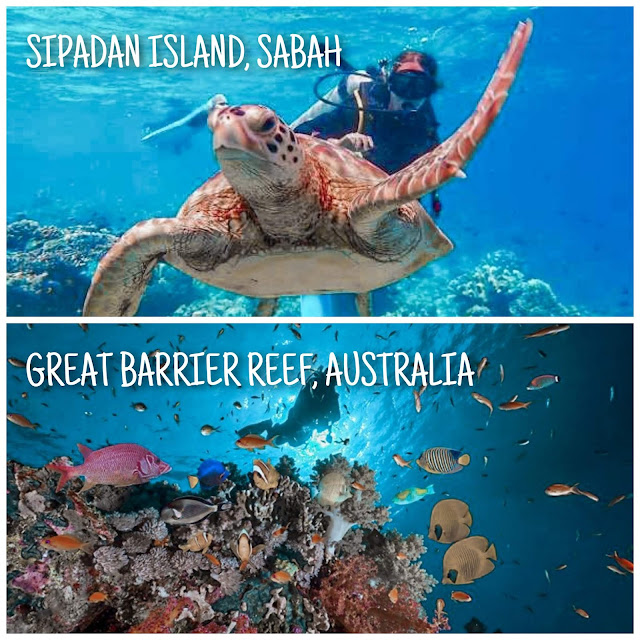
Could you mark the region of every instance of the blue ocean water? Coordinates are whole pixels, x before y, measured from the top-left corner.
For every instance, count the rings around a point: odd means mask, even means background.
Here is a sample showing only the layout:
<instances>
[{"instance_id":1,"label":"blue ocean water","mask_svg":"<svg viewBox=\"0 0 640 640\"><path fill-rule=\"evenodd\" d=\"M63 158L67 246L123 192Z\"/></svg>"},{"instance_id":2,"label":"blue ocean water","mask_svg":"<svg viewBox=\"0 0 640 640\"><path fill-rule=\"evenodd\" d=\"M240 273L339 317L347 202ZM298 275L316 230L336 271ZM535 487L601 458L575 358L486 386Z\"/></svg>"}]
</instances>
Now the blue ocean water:
<instances>
[{"instance_id":1,"label":"blue ocean water","mask_svg":"<svg viewBox=\"0 0 640 640\"><path fill-rule=\"evenodd\" d=\"M517 21L530 17L534 22L534 33L516 85L500 119L469 167L467 180L445 186L441 195L444 207L440 225L457 247L453 254L438 262L453 275L476 265L488 252L510 248L523 261L528 275L548 282L563 304L576 305L595 315L631 315L632 307L632 8L252 8L9 8L7 18L8 221L25 218L61 227L93 221L120 233L142 218L172 215L195 188L217 170L208 130L189 130L155 145L140 143L145 126L183 115L216 93L223 92L232 103L255 102L270 105L290 122L313 102L312 85L327 70L311 69L193 69L28 69L24 60L32 54L26 43L27 34L84 34L139 33L142 39L151 34L234 33L246 43L248 60L260 53L255 42L260 33L340 35L345 57L360 68L409 47L425 49L437 58L444 87L433 99L443 137L453 132L474 107L488 81ZM70 315L76 311L64 307L65 296L60 296L60 314ZM419 277L430 277L430 266Z\"/></svg>"},{"instance_id":2,"label":"blue ocean water","mask_svg":"<svg viewBox=\"0 0 640 640\"><path fill-rule=\"evenodd\" d=\"M431 386L422 394L422 412L416 413L410 387L338 387L340 417L331 423L299 428L299 446L284 445L261 453L261 457L292 456L307 480L316 461L336 452L375 469L382 504L392 505L392 526L404 533L427 534L432 506L446 495L467 501L473 516L472 534L483 535L496 544L499 559L494 572L463 589L474 597L470 605L449 602L451 588L437 585L427 604L430 611L437 597L445 598L453 631L460 631L474 615L491 631L516 632L630 632L632 628L632 578L607 571L612 551L633 558L632 498L608 509L611 498L632 492L632 328L627 325L576 325L558 335L532 340L522 338L537 325L345 325L303 324L297 339L290 325L153 324L140 326L93 325L85 332L76 325L9 325L8 333L9 356L25 360L31 352L130 352L136 355L156 348L173 353L175 346L188 353L234 351L242 363L250 351L285 353L318 353L317 367L327 364L329 353L419 351L424 355L465 351L474 365L485 355L490 363L473 389L493 400L494 415L471 398L468 386ZM240 428L269 419L283 424L301 386L249 387L108 388L29 388L24 369L8 366L10 411L22 414L42 426L34 432L8 423L8 458L40 467L56 456L69 455L77 465L81 460L75 443L89 443L95 448L128 441L144 445L174 467L166 478L188 492L187 475L195 473L202 459L212 457L248 472L256 455L233 446ZM425 477L418 469L399 469L390 458L395 453L414 460L422 450L435 446L453 447L470 454L472 463L458 474ZM597 503L580 496L550 498L543 492L550 483L576 483L601 497ZM393 496L404 488L434 484L435 494L404 508L390 504ZM444 547L427 539L423 566L440 581ZM538 392L524 390L533 377L542 374L558 374L561 383ZM504 412L496 407L516 394L532 403L527 410ZM205 422L221 430L205 438L199 431ZM588 621L573 612L574 604L590 613ZM139 413L130 405L142 401L148 409ZM435 372L442 378L445 368L436 364ZM504 369L504 383L500 382L500 364Z\"/></svg>"}]
</instances>

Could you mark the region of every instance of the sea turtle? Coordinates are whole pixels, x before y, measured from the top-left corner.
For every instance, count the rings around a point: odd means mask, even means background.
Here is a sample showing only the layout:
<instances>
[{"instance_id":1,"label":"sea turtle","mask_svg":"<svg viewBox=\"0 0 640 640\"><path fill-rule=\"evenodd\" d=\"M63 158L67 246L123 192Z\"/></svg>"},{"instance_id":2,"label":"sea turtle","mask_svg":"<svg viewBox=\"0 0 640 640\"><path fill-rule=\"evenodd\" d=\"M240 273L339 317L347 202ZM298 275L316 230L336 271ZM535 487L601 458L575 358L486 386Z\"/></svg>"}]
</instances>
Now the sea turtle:
<instances>
[{"instance_id":1,"label":"sea turtle","mask_svg":"<svg viewBox=\"0 0 640 640\"><path fill-rule=\"evenodd\" d=\"M391 176L354 153L330 141L295 133L270 109L261 105L221 106L212 109L208 119L221 172L209 179L188 198L175 218L157 218L138 223L117 241L99 264L83 307L85 316L128 316L136 313L143 292L158 261L163 260L199 280L232 292L263 299L257 313L265 315L275 312L278 296L335 292L357 292L360 312L366 314L369 291L399 280L453 249L451 241L442 233L416 199L442 186L453 177L466 177L462 170L497 116L513 82L532 29L531 21L518 25L494 75L472 115L450 138Z\"/></svg>"}]
</instances>

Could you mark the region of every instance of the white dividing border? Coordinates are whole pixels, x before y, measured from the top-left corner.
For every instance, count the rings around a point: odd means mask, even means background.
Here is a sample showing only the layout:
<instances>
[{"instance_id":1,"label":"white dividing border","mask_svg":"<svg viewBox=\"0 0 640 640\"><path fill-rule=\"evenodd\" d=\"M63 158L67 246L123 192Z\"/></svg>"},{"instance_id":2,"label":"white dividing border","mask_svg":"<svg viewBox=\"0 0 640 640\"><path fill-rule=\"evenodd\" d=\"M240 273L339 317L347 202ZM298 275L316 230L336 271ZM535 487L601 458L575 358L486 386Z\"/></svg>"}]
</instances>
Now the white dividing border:
<instances>
[{"instance_id":1,"label":"white dividing border","mask_svg":"<svg viewBox=\"0 0 640 640\"><path fill-rule=\"evenodd\" d=\"M640 268L636 256L636 247L640 246L638 225L634 225L634 317L585 317L555 318L551 317L485 318L431 318L411 317L337 318L333 317L311 318L238 318L234 317L204 318L163 318L137 317L130 321L142 324L195 324L210 323L263 324L297 322L304 324L330 323L431 324L453 323L504 324L536 324L541 325L565 322L573 324L603 324L624 323L633 324L635 334L637 301L640 294ZM104 6L137 7L142 5L162 7L184 6L199 7L247 7L256 6L291 7L296 5L293 1L271 0L235 0L227 2L217 2L213 0L156 0L152 2L137 0L113 0L109 1L83 0L77 3L52 0L33 0L29 2L17 2L13 0L1 0L3 9L0 21L0 52L1 98L0 102L2 147L0 151L5 174L0 191L4 213L0 217L0 279L6 284L6 223L7 219L6 142L6 7L35 6ZM37 323L44 324L66 324L84 322L81 317L6 317L6 285L0 287L0 316L3 323L0 352L2 363L7 361L7 324ZM363 3L350 0L323 0L304 4L309 7L362 6L376 7L395 6L428 7L436 4L418 0L397 4L392 1L369 0ZM476 7L489 6L499 7L532 6L518 1L493 0L489 5L484 3L441 0L436 6ZM544 0L535 5L547 7L596 7L607 5L604 1L584 0ZM634 7L634 68L639 69L638 48L635 41L640 19L635 2L627 0L614 3L618 6ZM0 368L0 396L5 407L7 401L6 366ZM634 432L640 407L640 385L634 384L634 392ZM634 374L637 378L640 347L634 334ZM74 634L71 638L113 638L115 634ZM119 318L91 319L92 324L120 323L127 320ZM3 485L0 512L6 514L6 477L3 473ZM548 638L548 634L506 634L515 639L535 637ZM0 543L6 550L6 520L0 528ZM280 638L290 640L291 634L259 634L266 639ZM635 152L634 183L640 185L640 172ZM1 588L0 612L6 611L6 589ZM0 439L0 453L6 461L6 436ZM636 81L634 89L634 105L637 109L640 90ZM634 116L634 152L639 138L637 123ZM634 620L637 620L640 609L637 595L634 607ZM635 509L634 534L637 530L640 509ZM638 474L634 475L634 493L638 496ZM48 638L48 634L33 634L36 639ZM2 566L2 573L6 584L6 561ZM2 612L3 628L6 634L6 616ZM390 638L381 634L367 634L371 637ZM563 634L563 638L570 638L579 634ZM636 437L634 455L639 450ZM392 637L410 637L404 633ZM333 634L339 638L348 634ZM602 601L602 607L606 609L607 603ZM598 155L594 148L594 161ZM156 636L145 635L151 640Z\"/></svg>"}]
</instances>

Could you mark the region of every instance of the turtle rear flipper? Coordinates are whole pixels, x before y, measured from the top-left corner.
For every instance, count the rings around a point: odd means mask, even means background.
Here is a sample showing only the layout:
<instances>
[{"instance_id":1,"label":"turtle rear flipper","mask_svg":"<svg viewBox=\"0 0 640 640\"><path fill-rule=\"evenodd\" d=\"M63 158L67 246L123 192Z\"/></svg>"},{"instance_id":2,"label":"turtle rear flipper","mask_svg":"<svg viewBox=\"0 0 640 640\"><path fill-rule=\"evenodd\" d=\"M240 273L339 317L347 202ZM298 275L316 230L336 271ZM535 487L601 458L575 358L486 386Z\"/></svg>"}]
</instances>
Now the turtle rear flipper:
<instances>
[{"instance_id":1,"label":"turtle rear flipper","mask_svg":"<svg viewBox=\"0 0 640 640\"><path fill-rule=\"evenodd\" d=\"M404 168L373 186L364 186L351 203L350 212L351 219L358 225L374 220L381 215L437 189L453 177L466 177L462 169L471 158L500 111L513 82L532 31L532 21L519 23L501 60L475 111L459 129L445 141Z\"/></svg>"},{"instance_id":2,"label":"turtle rear flipper","mask_svg":"<svg viewBox=\"0 0 640 640\"><path fill-rule=\"evenodd\" d=\"M83 316L132 316L136 313L142 296L157 263L173 247L175 234L179 224L175 218L157 218L138 223L123 235L102 259L97 268L85 301L83 311Z\"/></svg>"}]
</instances>

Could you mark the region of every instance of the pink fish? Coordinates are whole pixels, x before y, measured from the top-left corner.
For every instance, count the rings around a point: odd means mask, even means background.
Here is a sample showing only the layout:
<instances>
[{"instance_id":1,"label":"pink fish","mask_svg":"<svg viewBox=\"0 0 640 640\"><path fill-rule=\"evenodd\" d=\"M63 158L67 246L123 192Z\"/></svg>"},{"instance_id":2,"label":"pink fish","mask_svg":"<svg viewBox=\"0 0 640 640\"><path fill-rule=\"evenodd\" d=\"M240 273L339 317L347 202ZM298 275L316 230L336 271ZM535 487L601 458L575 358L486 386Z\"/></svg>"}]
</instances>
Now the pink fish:
<instances>
[{"instance_id":1,"label":"pink fish","mask_svg":"<svg viewBox=\"0 0 640 640\"><path fill-rule=\"evenodd\" d=\"M121 487L145 483L154 478L170 471L171 467L147 449L135 444L121 444L108 446L95 451L82 444L77 444L78 448L84 458L84 464L73 466L51 463L45 466L48 470L56 471L61 474L56 491L60 491L65 484L71 479L80 476L84 476L85 482L81 491L85 491L98 484L117 486Z\"/></svg>"}]
</instances>

